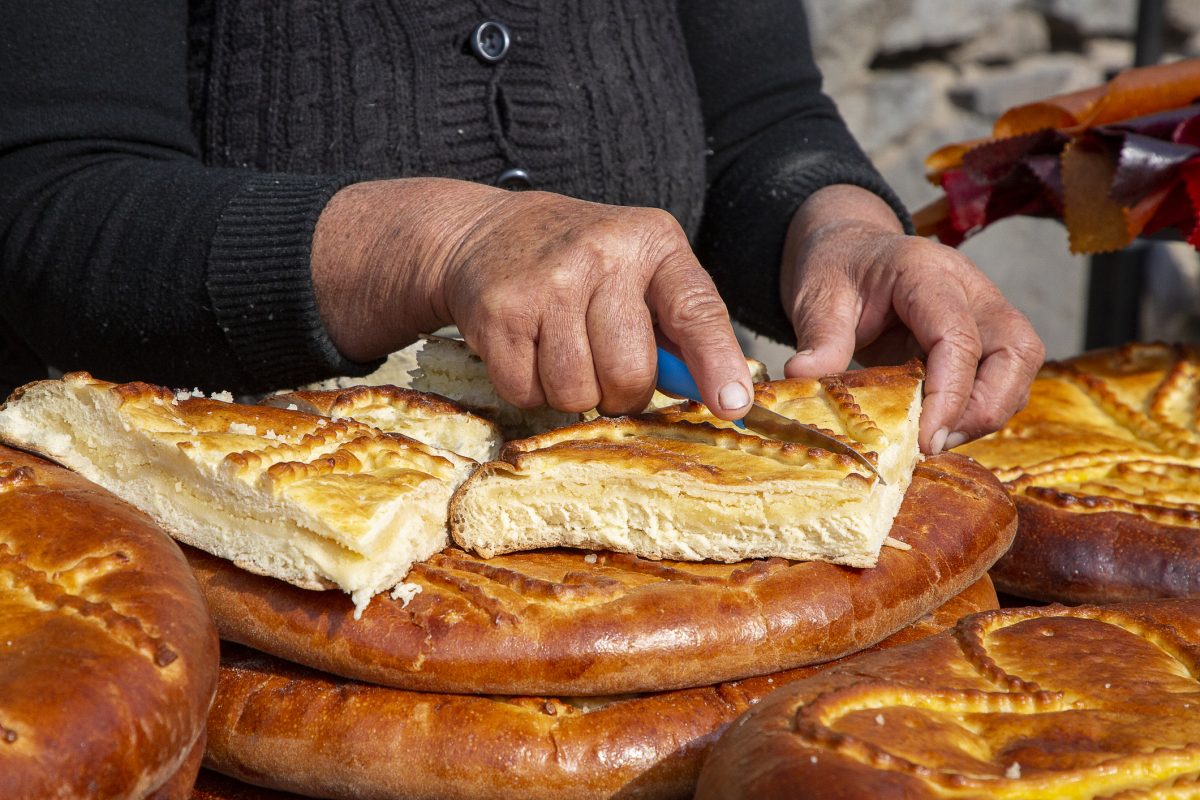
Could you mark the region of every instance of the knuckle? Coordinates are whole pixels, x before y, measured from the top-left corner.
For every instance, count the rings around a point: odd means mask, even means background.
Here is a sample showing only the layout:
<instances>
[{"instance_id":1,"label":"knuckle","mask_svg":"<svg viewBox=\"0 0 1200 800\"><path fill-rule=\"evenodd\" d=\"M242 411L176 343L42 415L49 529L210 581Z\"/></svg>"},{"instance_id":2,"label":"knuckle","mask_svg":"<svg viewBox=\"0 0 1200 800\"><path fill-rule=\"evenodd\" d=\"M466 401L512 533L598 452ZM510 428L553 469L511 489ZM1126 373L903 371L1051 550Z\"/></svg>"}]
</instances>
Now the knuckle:
<instances>
[{"instance_id":1,"label":"knuckle","mask_svg":"<svg viewBox=\"0 0 1200 800\"><path fill-rule=\"evenodd\" d=\"M976 330L960 325L954 325L946 330L942 336L942 340L947 346L949 351L956 360L964 364L969 362L972 366L978 362L983 350L981 338Z\"/></svg>"},{"instance_id":2,"label":"knuckle","mask_svg":"<svg viewBox=\"0 0 1200 800\"><path fill-rule=\"evenodd\" d=\"M713 289L698 282L691 285L680 287L667 305L664 318L661 322L674 330L711 326L715 324L728 323L728 313L724 303Z\"/></svg>"},{"instance_id":3,"label":"knuckle","mask_svg":"<svg viewBox=\"0 0 1200 800\"><path fill-rule=\"evenodd\" d=\"M596 407L600 401L600 393L593 387L588 387L577 385L568 385L549 390L546 395L551 405L559 410L574 413L584 412Z\"/></svg>"},{"instance_id":4,"label":"knuckle","mask_svg":"<svg viewBox=\"0 0 1200 800\"><path fill-rule=\"evenodd\" d=\"M604 397L607 404L614 401L618 403L640 397L654 384L656 373L654 368L642 366L611 371L601 377L601 381L604 388Z\"/></svg>"}]
</instances>

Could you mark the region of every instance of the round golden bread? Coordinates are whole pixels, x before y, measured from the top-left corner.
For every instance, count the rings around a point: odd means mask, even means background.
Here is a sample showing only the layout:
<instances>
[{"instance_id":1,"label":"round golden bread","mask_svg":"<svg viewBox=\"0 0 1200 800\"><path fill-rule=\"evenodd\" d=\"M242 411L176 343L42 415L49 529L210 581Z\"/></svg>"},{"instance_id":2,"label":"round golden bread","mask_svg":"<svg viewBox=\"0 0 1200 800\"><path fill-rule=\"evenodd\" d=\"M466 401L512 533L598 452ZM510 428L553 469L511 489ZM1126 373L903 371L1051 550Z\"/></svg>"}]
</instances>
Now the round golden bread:
<instances>
[{"instance_id":1,"label":"round golden bread","mask_svg":"<svg viewBox=\"0 0 1200 800\"><path fill-rule=\"evenodd\" d=\"M236 645L224 647L218 696L209 718L208 767L253 783L325 798L402 797L412 800L562 799L625 796L669 798L690 796L707 750L725 725L775 688L825 669L825 664L734 683L631 697L604 698L488 697L413 692L358 683L305 669ZM994 591L986 577L927 616L876 646L889 647L945 630L966 614L997 607Z\"/></svg>"},{"instance_id":2,"label":"round golden bread","mask_svg":"<svg viewBox=\"0 0 1200 800\"><path fill-rule=\"evenodd\" d=\"M223 637L334 674L402 688L444 692L542 695L610 694L700 686L825 661L865 648L924 615L977 580L1010 544L1015 526L1015 510L994 476L971 460L950 454L920 463L890 534L903 547L885 547L874 569L772 559L731 564L651 561L628 555L557 550L516 553L485 560L452 548L414 566L407 580L421 588L407 605L380 594L357 620L342 599L330 593L310 592L238 569L228 562L192 549L186 551Z\"/></svg>"},{"instance_id":3,"label":"round golden bread","mask_svg":"<svg viewBox=\"0 0 1200 800\"><path fill-rule=\"evenodd\" d=\"M968 616L951 631L881 653L859 656L773 693L735 723L713 749L699 779L697 800L841 798L1172 798L1195 797L1200 764L1200 601L1175 599L1103 606L1016 608Z\"/></svg>"},{"instance_id":4,"label":"round golden bread","mask_svg":"<svg viewBox=\"0 0 1200 800\"><path fill-rule=\"evenodd\" d=\"M1068 602L1108 602L1159 597L1200 596L1200 429L1200 352L1191 347L1156 344L1133 344L1045 365L1034 383L1029 404L997 433L957 449L993 469L1013 497L1019 512L1019 530L1012 550L994 567L992 575L1000 590L1023 597Z\"/></svg>"},{"instance_id":5,"label":"round golden bread","mask_svg":"<svg viewBox=\"0 0 1200 800\"><path fill-rule=\"evenodd\" d=\"M195 581L175 544L143 514L75 474L22 452L0 447L0 798L141 798L149 796L184 796L197 767L186 760L200 737L216 684L218 653L216 634ZM152 795L181 771L183 775L161 795Z\"/></svg>"}]
</instances>

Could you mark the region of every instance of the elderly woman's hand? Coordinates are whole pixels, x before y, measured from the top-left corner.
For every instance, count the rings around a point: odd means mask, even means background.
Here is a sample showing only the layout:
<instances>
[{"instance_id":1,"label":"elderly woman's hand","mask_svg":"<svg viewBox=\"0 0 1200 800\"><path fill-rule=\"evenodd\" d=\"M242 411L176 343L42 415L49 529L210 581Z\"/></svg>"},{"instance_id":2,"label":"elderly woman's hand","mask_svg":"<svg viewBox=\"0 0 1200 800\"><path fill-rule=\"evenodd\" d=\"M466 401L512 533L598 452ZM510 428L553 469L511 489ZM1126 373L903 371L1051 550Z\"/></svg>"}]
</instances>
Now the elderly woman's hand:
<instances>
[{"instance_id":1,"label":"elderly woman's hand","mask_svg":"<svg viewBox=\"0 0 1200 800\"><path fill-rule=\"evenodd\" d=\"M844 369L853 357L863 364L897 363L912 355L927 355L927 378L919 439L923 452L934 454L996 429L1025 404L1033 377L1044 359L1044 348L1028 321L967 258L955 250L924 239L905 236L891 208L873 194L853 186L838 185L816 191L797 212L788 231L781 276L782 297L794 325L800 350L784 367L788 377L813 377Z\"/></svg>"},{"instance_id":2,"label":"elderly woman's hand","mask_svg":"<svg viewBox=\"0 0 1200 800\"><path fill-rule=\"evenodd\" d=\"M319 219L313 247L313 272L319 310L333 341L348 358L364 360L392 351L419 334L453 322L484 361L499 393L513 404L529 407L545 403L566 411L633 412L644 407L653 390L655 375L655 329L677 345L696 378L706 404L720 417L742 417L751 401L751 379L724 305L707 273L699 265L681 228L667 211L601 205L543 192L512 193L476 184L442 179L407 179L354 184L336 194Z\"/></svg>"}]
</instances>

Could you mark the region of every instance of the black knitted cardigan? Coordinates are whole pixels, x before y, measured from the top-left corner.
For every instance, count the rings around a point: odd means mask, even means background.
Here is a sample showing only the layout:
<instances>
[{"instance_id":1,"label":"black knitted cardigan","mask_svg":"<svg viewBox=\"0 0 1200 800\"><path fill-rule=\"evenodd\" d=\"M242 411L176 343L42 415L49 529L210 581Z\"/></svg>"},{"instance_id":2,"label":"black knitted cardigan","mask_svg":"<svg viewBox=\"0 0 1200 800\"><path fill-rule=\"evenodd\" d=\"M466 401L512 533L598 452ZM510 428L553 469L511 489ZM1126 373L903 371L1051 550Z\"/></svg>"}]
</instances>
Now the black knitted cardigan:
<instances>
[{"instance_id":1,"label":"black knitted cardigan","mask_svg":"<svg viewBox=\"0 0 1200 800\"><path fill-rule=\"evenodd\" d=\"M350 362L330 343L315 308L309 261L314 223L331 195L348 183L369 178L432 175L494 183L506 170L522 169L534 187L603 202L663 207L678 217L737 320L782 342L794 337L778 297L778 269L784 233L794 210L812 191L835 182L861 185L884 197L908 224L903 209L860 151L820 87L800 0L564 0L119 0L5 3L0 31L0 391L45 374L47 367L89 370L101 378L252 391L291 385L335 374L362 374L375 365ZM501 22L511 34L508 49L498 61L484 60L469 47L473 31L487 21Z\"/></svg>"}]
</instances>

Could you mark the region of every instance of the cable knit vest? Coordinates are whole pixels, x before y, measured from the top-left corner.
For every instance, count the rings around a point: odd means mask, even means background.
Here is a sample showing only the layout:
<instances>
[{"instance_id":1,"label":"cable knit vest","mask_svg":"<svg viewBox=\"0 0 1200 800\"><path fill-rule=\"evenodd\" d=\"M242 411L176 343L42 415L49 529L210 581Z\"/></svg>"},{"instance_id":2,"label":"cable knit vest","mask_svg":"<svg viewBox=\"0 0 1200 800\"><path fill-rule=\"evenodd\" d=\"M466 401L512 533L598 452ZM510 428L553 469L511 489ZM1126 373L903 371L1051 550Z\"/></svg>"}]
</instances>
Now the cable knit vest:
<instances>
[{"instance_id":1,"label":"cable knit vest","mask_svg":"<svg viewBox=\"0 0 1200 800\"><path fill-rule=\"evenodd\" d=\"M207 164L322 175L356 170L365 177L444 176L495 184L506 171L524 170L531 186L601 202L662 207L672 212L691 235L699 223L704 191L704 132L692 72L672 0L192 0L189 30L189 90L196 131ZM502 23L510 33L510 44L500 60L489 61L473 52L469 42L478 25L490 21Z\"/></svg>"}]
</instances>

